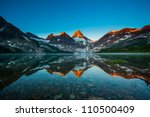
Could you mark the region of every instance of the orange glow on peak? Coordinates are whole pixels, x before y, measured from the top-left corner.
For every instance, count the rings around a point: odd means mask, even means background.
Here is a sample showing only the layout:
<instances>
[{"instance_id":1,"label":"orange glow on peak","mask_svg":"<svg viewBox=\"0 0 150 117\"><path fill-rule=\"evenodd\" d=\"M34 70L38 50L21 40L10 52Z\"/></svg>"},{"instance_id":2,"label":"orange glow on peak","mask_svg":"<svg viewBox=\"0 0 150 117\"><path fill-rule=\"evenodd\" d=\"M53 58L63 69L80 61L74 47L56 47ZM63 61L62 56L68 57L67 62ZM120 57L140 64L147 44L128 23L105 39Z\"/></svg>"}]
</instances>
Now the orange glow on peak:
<instances>
[{"instance_id":1,"label":"orange glow on peak","mask_svg":"<svg viewBox=\"0 0 150 117\"><path fill-rule=\"evenodd\" d=\"M113 30L108 33L111 35L115 34L120 31L117 30Z\"/></svg>"},{"instance_id":2,"label":"orange glow on peak","mask_svg":"<svg viewBox=\"0 0 150 117\"><path fill-rule=\"evenodd\" d=\"M72 38L77 38L75 37L84 38L84 36L80 30L78 30L73 34Z\"/></svg>"},{"instance_id":3,"label":"orange glow on peak","mask_svg":"<svg viewBox=\"0 0 150 117\"><path fill-rule=\"evenodd\" d=\"M74 68L72 71L75 75L76 77L80 78L83 73L84 73L85 69L75 70Z\"/></svg>"}]
</instances>

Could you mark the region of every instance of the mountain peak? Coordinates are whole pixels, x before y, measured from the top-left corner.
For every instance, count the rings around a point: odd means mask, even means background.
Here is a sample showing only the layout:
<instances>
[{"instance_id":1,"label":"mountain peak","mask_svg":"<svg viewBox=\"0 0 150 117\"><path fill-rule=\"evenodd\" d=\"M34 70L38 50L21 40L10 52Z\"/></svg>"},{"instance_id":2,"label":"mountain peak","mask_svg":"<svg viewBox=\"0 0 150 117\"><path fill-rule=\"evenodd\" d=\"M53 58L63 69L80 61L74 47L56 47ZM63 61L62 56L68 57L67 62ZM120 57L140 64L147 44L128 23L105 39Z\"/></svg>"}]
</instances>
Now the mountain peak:
<instances>
[{"instance_id":1,"label":"mountain peak","mask_svg":"<svg viewBox=\"0 0 150 117\"><path fill-rule=\"evenodd\" d=\"M72 38L65 32L61 32L60 35L61 37L68 38Z\"/></svg>"},{"instance_id":2,"label":"mountain peak","mask_svg":"<svg viewBox=\"0 0 150 117\"><path fill-rule=\"evenodd\" d=\"M111 30L113 31L108 32L108 34L112 35L118 33L120 31L116 30Z\"/></svg>"},{"instance_id":3,"label":"mountain peak","mask_svg":"<svg viewBox=\"0 0 150 117\"><path fill-rule=\"evenodd\" d=\"M72 38L77 38L75 37L83 38L84 38L84 37L83 33L79 30L78 30L73 34Z\"/></svg>"},{"instance_id":4,"label":"mountain peak","mask_svg":"<svg viewBox=\"0 0 150 117\"><path fill-rule=\"evenodd\" d=\"M75 75L76 77L80 78L83 73L84 73L86 69L84 68L79 70L73 69L72 71Z\"/></svg>"},{"instance_id":5,"label":"mountain peak","mask_svg":"<svg viewBox=\"0 0 150 117\"><path fill-rule=\"evenodd\" d=\"M67 36L68 37L69 36L66 32L62 32L61 31L60 36Z\"/></svg>"},{"instance_id":6,"label":"mountain peak","mask_svg":"<svg viewBox=\"0 0 150 117\"><path fill-rule=\"evenodd\" d=\"M142 30L146 30L150 29L150 25L147 25L142 28L140 29Z\"/></svg>"},{"instance_id":7,"label":"mountain peak","mask_svg":"<svg viewBox=\"0 0 150 117\"><path fill-rule=\"evenodd\" d=\"M53 38L65 38L70 39L71 38L66 32L62 32L58 34L53 34L51 33L52 34L48 35L46 39L49 40Z\"/></svg>"},{"instance_id":8,"label":"mountain peak","mask_svg":"<svg viewBox=\"0 0 150 117\"><path fill-rule=\"evenodd\" d=\"M119 31L120 32L132 32L130 33L135 32L140 29L137 28L125 28Z\"/></svg>"},{"instance_id":9,"label":"mountain peak","mask_svg":"<svg viewBox=\"0 0 150 117\"><path fill-rule=\"evenodd\" d=\"M65 32L61 32L60 35L62 35L67 34Z\"/></svg>"},{"instance_id":10,"label":"mountain peak","mask_svg":"<svg viewBox=\"0 0 150 117\"><path fill-rule=\"evenodd\" d=\"M6 23L6 21L1 15L0 17L0 21L5 21Z\"/></svg>"},{"instance_id":11,"label":"mountain peak","mask_svg":"<svg viewBox=\"0 0 150 117\"><path fill-rule=\"evenodd\" d=\"M47 40L49 40L53 38L53 34L52 33L48 35L46 39Z\"/></svg>"},{"instance_id":12,"label":"mountain peak","mask_svg":"<svg viewBox=\"0 0 150 117\"><path fill-rule=\"evenodd\" d=\"M52 34L52 33L49 35L54 36L63 36L68 37L69 35L65 32L61 32L58 34Z\"/></svg>"},{"instance_id":13,"label":"mountain peak","mask_svg":"<svg viewBox=\"0 0 150 117\"><path fill-rule=\"evenodd\" d=\"M5 19L1 16L0 17L0 26L1 26L7 23Z\"/></svg>"},{"instance_id":14,"label":"mountain peak","mask_svg":"<svg viewBox=\"0 0 150 117\"><path fill-rule=\"evenodd\" d=\"M113 30L108 33L108 34L112 35L124 33L128 33L126 32L131 33L137 32L141 29L137 28L124 28L120 30Z\"/></svg>"}]
</instances>

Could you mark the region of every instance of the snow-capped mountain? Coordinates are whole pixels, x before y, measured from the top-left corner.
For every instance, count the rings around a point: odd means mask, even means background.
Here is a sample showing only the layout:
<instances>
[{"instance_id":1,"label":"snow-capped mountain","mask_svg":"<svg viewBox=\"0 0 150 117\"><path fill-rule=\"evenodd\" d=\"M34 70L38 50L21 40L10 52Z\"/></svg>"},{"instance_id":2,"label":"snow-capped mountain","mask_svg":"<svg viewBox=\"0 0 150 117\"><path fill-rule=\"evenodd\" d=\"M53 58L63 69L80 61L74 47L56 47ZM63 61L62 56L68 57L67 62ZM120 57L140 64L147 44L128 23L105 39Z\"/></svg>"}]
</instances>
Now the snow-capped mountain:
<instances>
[{"instance_id":1,"label":"snow-capped mountain","mask_svg":"<svg viewBox=\"0 0 150 117\"><path fill-rule=\"evenodd\" d=\"M137 47L146 46L150 44L150 25L146 26L142 27L144 28L123 28L125 29L115 31L111 31L104 35L104 36L94 43L94 50L97 51L108 48L119 48L134 47L134 46Z\"/></svg>"},{"instance_id":2,"label":"snow-capped mountain","mask_svg":"<svg viewBox=\"0 0 150 117\"><path fill-rule=\"evenodd\" d=\"M66 51L79 52L83 52L87 51L87 47L92 43L92 40L89 39L82 34L81 31L79 31L79 30L75 32L71 38L67 33L63 32L62 32L59 34L51 34L47 36L46 40L49 40L49 44L50 43L61 49Z\"/></svg>"},{"instance_id":3,"label":"snow-capped mountain","mask_svg":"<svg viewBox=\"0 0 150 117\"><path fill-rule=\"evenodd\" d=\"M67 45L72 44L75 42L67 33L63 32L59 33L61 34L55 34L57 35L53 34L47 35L49 36L45 39L48 40L51 42L49 43L56 44L69 44Z\"/></svg>"},{"instance_id":4,"label":"snow-capped mountain","mask_svg":"<svg viewBox=\"0 0 150 117\"><path fill-rule=\"evenodd\" d=\"M90 39L83 35L83 33L79 30L77 30L72 36L72 37L75 41L77 45L79 45L80 48L75 49L78 51L76 52L91 52L90 48L89 48L92 44L94 41Z\"/></svg>"},{"instance_id":5,"label":"snow-capped mountain","mask_svg":"<svg viewBox=\"0 0 150 117\"><path fill-rule=\"evenodd\" d=\"M89 39L85 36L83 34L80 30L78 30L73 34L72 38L77 42L80 42L84 44L85 45L89 43L93 43L93 40Z\"/></svg>"},{"instance_id":6,"label":"snow-capped mountain","mask_svg":"<svg viewBox=\"0 0 150 117\"><path fill-rule=\"evenodd\" d=\"M52 34L48 35L46 39L41 38L29 32L27 33L22 32L22 31L10 23L7 22L4 18L0 16L0 53L38 53L59 52L78 52L76 53L85 52L100 52L98 51L105 52L131 52L129 51L136 52L149 52L150 50L150 25L145 26L142 28L125 28L121 30L111 31L106 34L101 38L97 41L94 42L90 39L85 36L84 35L80 30L77 30L72 36L72 37L67 34L68 33L63 32L59 34Z\"/></svg>"},{"instance_id":7,"label":"snow-capped mountain","mask_svg":"<svg viewBox=\"0 0 150 117\"><path fill-rule=\"evenodd\" d=\"M59 49L53 46L52 46L46 42L47 41L31 33L25 33L23 32L19 29L10 23L7 22L4 18L0 16L0 53L38 53L55 52L62 52Z\"/></svg>"},{"instance_id":8,"label":"snow-capped mountain","mask_svg":"<svg viewBox=\"0 0 150 117\"><path fill-rule=\"evenodd\" d=\"M51 44L57 47L62 50L67 51L74 51L74 49L76 49L75 41L66 33L64 32L59 33L61 34L51 34L47 36L46 40L48 40L50 44Z\"/></svg>"}]
</instances>

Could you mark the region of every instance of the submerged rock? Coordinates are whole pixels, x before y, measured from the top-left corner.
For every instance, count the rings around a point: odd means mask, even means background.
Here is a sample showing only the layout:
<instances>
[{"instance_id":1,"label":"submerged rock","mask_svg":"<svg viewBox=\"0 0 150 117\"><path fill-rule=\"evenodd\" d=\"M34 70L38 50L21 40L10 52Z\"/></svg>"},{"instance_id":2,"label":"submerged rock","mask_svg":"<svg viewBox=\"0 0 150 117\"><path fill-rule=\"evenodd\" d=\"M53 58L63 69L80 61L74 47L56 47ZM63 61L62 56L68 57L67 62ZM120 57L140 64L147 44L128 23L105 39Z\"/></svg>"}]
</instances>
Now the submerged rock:
<instances>
[{"instance_id":1,"label":"submerged rock","mask_svg":"<svg viewBox=\"0 0 150 117\"><path fill-rule=\"evenodd\" d=\"M58 94L60 95L56 95L54 98L54 100L62 99L62 94Z\"/></svg>"},{"instance_id":2,"label":"submerged rock","mask_svg":"<svg viewBox=\"0 0 150 117\"><path fill-rule=\"evenodd\" d=\"M74 99L75 97L76 96L72 94L71 96L70 94L70 99Z\"/></svg>"}]
</instances>

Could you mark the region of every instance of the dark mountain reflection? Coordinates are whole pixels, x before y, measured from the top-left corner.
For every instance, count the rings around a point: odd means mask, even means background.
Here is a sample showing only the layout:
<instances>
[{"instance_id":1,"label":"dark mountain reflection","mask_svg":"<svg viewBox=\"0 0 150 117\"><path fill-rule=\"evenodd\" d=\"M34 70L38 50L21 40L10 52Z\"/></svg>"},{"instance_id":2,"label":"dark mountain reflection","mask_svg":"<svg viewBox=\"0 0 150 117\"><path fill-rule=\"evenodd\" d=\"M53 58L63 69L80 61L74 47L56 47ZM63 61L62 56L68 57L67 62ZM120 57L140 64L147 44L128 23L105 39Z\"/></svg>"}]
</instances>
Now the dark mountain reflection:
<instances>
[{"instance_id":1,"label":"dark mountain reflection","mask_svg":"<svg viewBox=\"0 0 150 117\"><path fill-rule=\"evenodd\" d=\"M102 54L104 55L88 54L89 55L83 54L77 55L0 55L0 99L150 99L150 90L149 86L150 80L150 55L108 55ZM131 82L131 78L137 85L138 81L140 85L143 81L145 82L141 87L147 92L143 93L144 97L138 95L140 88L135 91L138 94L135 96L130 96L130 92L125 91L119 98L117 94L113 97L111 94L114 89L107 91L107 94L103 92L106 91L108 87L111 88L113 81L110 84L110 77L112 81L113 78L126 79L130 79L129 81L125 81L121 82L116 80L115 83L120 87L121 83ZM27 91L29 89L35 89L34 84L37 82L29 81L27 83L31 82L30 87L24 81L23 85L28 87L24 87L19 83L23 78L23 80L28 78L33 79L32 75L38 74L41 71L48 74L42 76L43 77L48 78L46 82L51 82L55 81L55 83L50 85L46 84L45 86L41 85L40 87L45 87L47 94L49 90L52 94L44 98L44 92L40 91L36 97L37 93L33 94L33 95ZM68 74L68 78L62 81L59 79L56 80L55 78L60 77L65 78ZM35 80L39 83L43 82L41 79L39 80ZM97 83L101 81L101 86L100 88ZM79 80L75 80L75 78L80 78ZM26 94L22 97L24 91ZM80 91L81 95L77 95ZM113 93L116 94L115 89ZM41 76L35 76L37 77L40 78ZM54 77L50 79L48 77ZM18 95L15 98L14 95ZM33 86L31 85L33 82ZM83 88L81 87L86 86ZM54 85L57 84L57 86ZM68 90L65 89L68 88ZM81 90L78 89L81 88Z\"/></svg>"}]
</instances>

